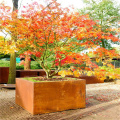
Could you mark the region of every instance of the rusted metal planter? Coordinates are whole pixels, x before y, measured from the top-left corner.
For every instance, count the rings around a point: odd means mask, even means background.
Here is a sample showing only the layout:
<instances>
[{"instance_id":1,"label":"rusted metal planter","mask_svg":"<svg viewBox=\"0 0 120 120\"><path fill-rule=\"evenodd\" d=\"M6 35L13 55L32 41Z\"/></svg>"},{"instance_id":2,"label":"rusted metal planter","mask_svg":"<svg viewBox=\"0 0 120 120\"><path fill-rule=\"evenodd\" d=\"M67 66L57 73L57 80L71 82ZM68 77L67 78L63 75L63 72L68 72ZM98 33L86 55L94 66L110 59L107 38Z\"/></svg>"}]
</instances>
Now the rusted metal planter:
<instances>
[{"instance_id":1,"label":"rusted metal planter","mask_svg":"<svg viewBox=\"0 0 120 120\"><path fill-rule=\"evenodd\" d=\"M67 110L72 109L84 108L86 107L86 103L85 99L86 95L86 81L81 79L76 80L62 81L56 81L38 82L33 82L26 80L23 78L16 78L16 104L17 104L22 107L29 112L34 115L36 114L40 114L54 112Z\"/></svg>"},{"instance_id":2,"label":"rusted metal planter","mask_svg":"<svg viewBox=\"0 0 120 120\"><path fill-rule=\"evenodd\" d=\"M9 71L9 67L0 67L0 83L7 83L8 81Z\"/></svg>"},{"instance_id":3,"label":"rusted metal planter","mask_svg":"<svg viewBox=\"0 0 120 120\"><path fill-rule=\"evenodd\" d=\"M24 77L30 77L41 76L45 76L46 74L46 72L42 69L30 69L28 70L16 70L16 76L17 78ZM52 70L51 72L53 72Z\"/></svg>"},{"instance_id":4,"label":"rusted metal planter","mask_svg":"<svg viewBox=\"0 0 120 120\"><path fill-rule=\"evenodd\" d=\"M44 70L42 69L30 69L28 70L16 70L16 78L29 77L41 76L45 76L46 74ZM0 83L3 83L1 84L5 83L5 85L8 81L9 71L9 67L0 67ZM52 70L51 72L53 72Z\"/></svg>"},{"instance_id":5,"label":"rusted metal planter","mask_svg":"<svg viewBox=\"0 0 120 120\"><path fill-rule=\"evenodd\" d=\"M104 83L104 81L100 81L96 76L91 76L83 75L78 77L77 78L80 79L85 79L86 80L86 84L91 84L100 83ZM76 78L72 75L67 75L66 77Z\"/></svg>"},{"instance_id":6,"label":"rusted metal planter","mask_svg":"<svg viewBox=\"0 0 120 120\"><path fill-rule=\"evenodd\" d=\"M87 76L86 75L78 77L81 79L85 79L86 80L86 84L91 84L100 83L104 83L104 81L100 81L96 76Z\"/></svg>"},{"instance_id":7,"label":"rusted metal planter","mask_svg":"<svg viewBox=\"0 0 120 120\"><path fill-rule=\"evenodd\" d=\"M38 72L39 74L38 70L16 70L16 76L17 78L22 77L33 77L38 76Z\"/></svg>"}]
</instances>

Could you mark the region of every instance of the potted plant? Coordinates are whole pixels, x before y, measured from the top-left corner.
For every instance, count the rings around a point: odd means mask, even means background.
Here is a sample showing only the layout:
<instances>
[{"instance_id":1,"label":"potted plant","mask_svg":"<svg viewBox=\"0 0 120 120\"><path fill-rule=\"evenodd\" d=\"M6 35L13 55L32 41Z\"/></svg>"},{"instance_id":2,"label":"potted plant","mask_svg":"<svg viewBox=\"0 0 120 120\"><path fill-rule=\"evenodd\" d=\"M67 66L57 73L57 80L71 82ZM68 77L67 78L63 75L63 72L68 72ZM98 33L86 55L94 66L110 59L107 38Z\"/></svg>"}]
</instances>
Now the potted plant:
<instances>
[{"instance_id":1,"label":"potted plant","mask_svg":"<svg viewBox=\"0 0 120 120\"><path fill-rule=\"evenodd\" d=\"M29 20L28 21L25 23L23 20L23 24L28 25L28 22L30 22L29 26L24 28L24 33L21 34L25 37L23 41L22 39L20 45L23 50L22 45L26 43L27 48L26 51L28 51L32 54L31 57L34 56L35 60L37 60L47 75L44 77L44 81L41 81L41 77L35 78L37 77L31 78L29 78L33 80L30 80L27 78L16 78L16 103L28 111L33 114L39 114L53 112L66 110L71 109L84 108L86 105L85 97L86 95L86 81L81 79L67 78L57 78L60 76L54 77L62 68L63 68L70 62L78 62L78 58L75 58L76 54L80 58L79 54L73 53L72 51L74 48L76 44L71 44L71 42L76 43L77 40L71 39L71 38L80 28L76 28L72 27L72 24L75 23L76 17L76 15L72 16L73 15L67 15L67 9L63 10L59 8L59 4L55 1L54 1L44 8L42 8L41 12L37 12L32 14L31 18L29 18L28 17L30 13L26 13L26 17L24 11L24 18ZM34 80L39 78L41 82L35 81L37 80ZM83 18L78 15L78 18L82 19ZM36 15L38 14L39 18ZM25 34L29 34L29 36L27 35ZM80 22L79 20L78 23ZM33 37L32 39L30 38Z\"/></svg>"},{"instance_id":2,"label":"potted plant","mask_svg":"<svg viewBox=\"0 0 120 120\"><path fill-rule=\"evenodd\" d=\"M56 77L56 81L54 77L60 70L64 68L69 64L81 64L88 61L88 56L87 58L85 54L81 54L78 52L92 45L89 44L93 43L92 46L96 42L88 40L95 38L97 44L101 40L96 35L103 35L99 28L95 29L96 23L87 16L80 16L79 13L73 13L67 8L61 8L59 3L56 2L56 0L54 0L47 5L48 6L39 5L36 2L31 5L26 6L21 16L22 20L20 23L18 31L19 35L18 37L20 41L18 45L23 50L31 53L31 57L35 58L46 73L46 76L42 82L39 76L40 81L35 81L39 78L32 78L32 82L27 78L16 78L16 103L33 114L45 113L66 110L70 109L85 108L85 94L86 96L85 87L86 82L85 80L70 78L71 79L65 78L63 79L64 76L61 78ZM39 8L39 10L35 10ZM92 33L95 32L95 34Z\"/></svg>"}]
</instances>

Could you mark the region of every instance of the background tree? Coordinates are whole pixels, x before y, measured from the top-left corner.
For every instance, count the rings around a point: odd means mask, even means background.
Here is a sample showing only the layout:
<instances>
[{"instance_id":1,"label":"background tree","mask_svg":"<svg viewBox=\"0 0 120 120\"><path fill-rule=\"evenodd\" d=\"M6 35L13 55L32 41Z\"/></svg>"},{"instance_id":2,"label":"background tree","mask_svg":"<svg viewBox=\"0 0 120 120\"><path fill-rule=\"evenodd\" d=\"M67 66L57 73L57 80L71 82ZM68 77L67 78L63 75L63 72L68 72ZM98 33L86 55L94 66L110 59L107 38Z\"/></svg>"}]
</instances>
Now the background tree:
<instances>
[{"instance_id":1,"label":"background tree","mask_svg":"<svg viewBox=\"0 0 120 120\"><path fill-rule=\"evenodd\" d=\"M18 0L12 0L13 4L13 11L19 10L18 9Z\"/></svg>"},{"instance_id":2,"label":"background tree","mask_svg":"<svg viewBox=\"0 0 120 120\"><path fill-rule=\"evenodd\" d=\"M119 7L120 5L116 4L118 3L112 0L83 0L84 3L86 3L86 7L83 9L79 10L80 14L87 14L89 15L91 19L95 20L100 26L98 26L102 28L100 29L104 32L110 32L112 37L114 35L117 34L115 33L117 32L111 29L116 28L120 27L117 25L119 25L118 23L120 19L120 9ZM111 49L111 45L110 42L106 41L106 39L102 39L101 42L102 40L101 47L103 47L109 49Z\"/></svg>"},{"instance_id":3,"label":"background tree","mask_svg":"<svg viewBox=\"0 0 120 120\"><path fill-rule=\"evenodd\" d=\"M10 56L10 62L9 73L8 84L14 84L15 83L16 73L16 52L12 52ZM17 15L18 5L18 0L12 0L13 4L13 12L12 19L17 19ZM11 37L14 41L15 43L17 40L17 34L12 33L11 35L13 35ZM16 27L15 25L14 27Z\"/></svg>"}]
</instances>

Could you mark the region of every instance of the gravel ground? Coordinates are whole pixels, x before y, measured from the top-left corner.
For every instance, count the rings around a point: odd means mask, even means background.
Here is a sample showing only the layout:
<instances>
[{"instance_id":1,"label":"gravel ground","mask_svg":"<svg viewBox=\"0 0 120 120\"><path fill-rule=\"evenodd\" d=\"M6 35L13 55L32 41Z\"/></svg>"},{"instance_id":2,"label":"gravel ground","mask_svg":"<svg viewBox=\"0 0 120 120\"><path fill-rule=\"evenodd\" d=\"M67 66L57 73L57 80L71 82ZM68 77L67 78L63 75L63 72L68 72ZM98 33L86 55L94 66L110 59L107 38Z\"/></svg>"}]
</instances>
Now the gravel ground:
<instances>
[{"instance_id":1,"label":"gravel ground","mask_svg":"<svg viewBox=\"0 0 120 120\"><path fill-rule=\"evenodd\" d=\"M35 115L34 116L32 115L22 108L15 104L15 90L13 89L3 89L5 88L0 89L0 120L81 120L79 119L86 120L120 120L120 85L115 84L112 82L110 83L91 84L86 85L86 108L82 109L70 110L59 112Z\"/></svg>"}]
</instances>

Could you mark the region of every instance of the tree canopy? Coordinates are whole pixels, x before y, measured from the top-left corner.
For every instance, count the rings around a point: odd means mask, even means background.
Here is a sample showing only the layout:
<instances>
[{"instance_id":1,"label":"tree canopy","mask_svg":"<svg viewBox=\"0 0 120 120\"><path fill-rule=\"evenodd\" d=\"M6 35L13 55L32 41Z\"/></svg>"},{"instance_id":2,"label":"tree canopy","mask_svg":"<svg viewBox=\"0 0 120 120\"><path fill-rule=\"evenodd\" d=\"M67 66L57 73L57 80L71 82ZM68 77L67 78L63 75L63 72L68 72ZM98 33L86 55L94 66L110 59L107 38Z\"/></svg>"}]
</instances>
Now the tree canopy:
<instances>
[{"instance_id":1,"label":"tree canopy","mask_svg":"<svg viewBox=\"0 0 120 120\"><path fill-rule=\"evenodd\" d=\"M25 54L30 54L34 55L39 62L41 67L45 70L47 77L48 78L53 76L54 75L66 65L71 64L77 64L81 65L85 63L88 65L91 65L90 58L86 55L75 51L75 49L79 47L88 48L94 48L100 45L101 45L103 39L109 40L110 38L113 42L117 42L119 39L110 32L112 31L107 32L103 31L100 26L99 24L98 24L87 15L81 15L77 12L72 12L67 8L63 8L60 4L55 1L57 0L53 0L52 3L50 0L48 5L46 6L39 4L36 2L23 7L26 8L23 10L21 14L21 18L15 18L11 19L9 15L9 11L5 10L5 8L2 4L1 11L5 11L5 15L1 14L2 18L0 21L0 27L13 36L9 41L5 41L8 43L0 43L0 47L1 45L3 49L3 51L13 52L15 51L11 51L15 49L18 51L22 49ZM97 54L101 59L103 54L112 57L116 55L114 50L110 51L109 51L105 49L99 49L100 53L94 53ZM53 68L55 69L55 73L50 73ZM51 61L53 62L48 62L49 59L53 60Z\"/></svg>"},{"instance_id":2,"label":"tree canopy","mask_svg":"<svg viewBox=\"0 0 120 120\"><path fill-rule=\"evenodd\" d=\"M120 15L120 7L119 9L120 4L119 6L115 1L111 0L83 0L84 2L85 4L86 2L86 7L83 9L79 10L80 14L84 14L83 15L87 14L89 15L91 19L95 20L100 26L98 27L100 27L102 31L107 32L111 32L111 35L117 35L118 31L117 31L120 26L119 27ZM109 42L104 39L103 41L102 39L102 43L101 46L107 48L107 49L111 49L111 45L110 43L112 42ZM115 43L119 44L118 42Z\"/></svg>"}]
</instances>

